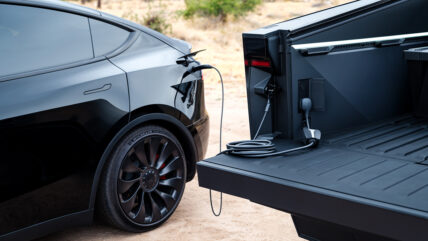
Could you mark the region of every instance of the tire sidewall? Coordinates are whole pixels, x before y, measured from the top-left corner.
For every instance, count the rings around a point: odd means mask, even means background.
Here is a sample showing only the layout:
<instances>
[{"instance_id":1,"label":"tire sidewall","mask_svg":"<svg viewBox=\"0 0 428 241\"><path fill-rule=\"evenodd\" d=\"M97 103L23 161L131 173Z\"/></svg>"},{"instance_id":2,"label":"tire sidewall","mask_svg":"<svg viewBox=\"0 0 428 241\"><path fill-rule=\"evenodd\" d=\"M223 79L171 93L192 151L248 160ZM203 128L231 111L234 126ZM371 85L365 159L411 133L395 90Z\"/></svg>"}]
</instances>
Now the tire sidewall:
<instances>
[{"instance_id":1,"label":"tire sidewall","mask_svg":"<svg viewBox=\"0 0 428 241\"><path fill-rule=\"evenodd\" d=\"M184 192L186 181L186 177L187 173L185 155L181 144L173 134L167 130L161 127L151 125L149 126L141 127L131 131L121 140L114 150L112 155L106 168L105 183L105 194L108 199L107 204L107 208L111 208L114 210L111 214L118 225L135 232L147 231L157 227L167 220L175 211L180 202ZM119 197L117 193L117 183L122 162L129 151L133 146L148 137L156 135L164 137L173 142L177 147L183 163L183 178L184 180L182 188L177 201L173 207L166 216L154 223L148 224L138 224L130 219L121 208Z\"/></svg>"}]
</instances>

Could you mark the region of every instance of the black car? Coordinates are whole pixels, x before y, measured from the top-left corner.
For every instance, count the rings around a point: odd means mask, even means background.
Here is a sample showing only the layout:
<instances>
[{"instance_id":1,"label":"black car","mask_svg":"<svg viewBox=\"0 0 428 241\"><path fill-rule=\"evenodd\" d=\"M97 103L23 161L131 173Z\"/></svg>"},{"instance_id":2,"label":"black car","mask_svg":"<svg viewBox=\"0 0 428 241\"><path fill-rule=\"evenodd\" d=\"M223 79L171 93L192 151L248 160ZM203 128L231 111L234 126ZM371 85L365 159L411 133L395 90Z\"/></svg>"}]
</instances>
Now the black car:
<instances>
[{"instance_id":1,"label":"black car","mask_svg":"<svg viewBox=\"0 0 428 241\"><path fill-rule=\"evenodd\" d=\"M144 27L98 11L58 1L30 1L0 0L0 233L0 240L18 240L35 238L56 230L74 225L91 224L96 209L101 219L124 230L135 232L150 230L161 224L173 213L181 199L186 181L191 181L195 174L195 163L204 157L207 148L208 132L208 116L205 109L202 76L200 71L183 78L183 73L197 63L189 55L191 46L186 42L170 38Z\"/></svg>"}]
</instances>

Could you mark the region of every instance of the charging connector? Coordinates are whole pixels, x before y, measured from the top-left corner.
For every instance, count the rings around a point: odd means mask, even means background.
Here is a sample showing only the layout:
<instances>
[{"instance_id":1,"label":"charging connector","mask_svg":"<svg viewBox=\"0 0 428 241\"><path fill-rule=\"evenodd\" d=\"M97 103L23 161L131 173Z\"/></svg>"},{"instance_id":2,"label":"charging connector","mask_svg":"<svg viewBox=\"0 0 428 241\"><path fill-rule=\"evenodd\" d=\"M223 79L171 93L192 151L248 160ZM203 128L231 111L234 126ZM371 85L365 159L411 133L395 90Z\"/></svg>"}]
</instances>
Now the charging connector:
<instances>
[{"instance_id":1,"label":"charging connector","mask_svg":"<svg viewBox=\"0 0 428 241\"><path fill-rule=\"evenodd\" d=\"M276 151L275 145L272 141L268 140L258 140L257 138L262 127L264 123L266 116L270 109L271 103L271 98L276 89L271 89L268 93L266 106L263 116L256 133L253 139L249 140L233 142L227 144L227 150L220 152L220 154L228 154L251 158L257 158L274 156L287 154L290 153L305 150L310 148L316 146L321 138L321 133L319 130L311 129L309 121L310 117L310 113L312 106L312 101L308 98L302 99L301 105L303 110L305 114L306 123L306 127L303 128L303 133L306 141L305 145L298 147L280 151Z\"/></svg>"},{"instance_id":2,"label":"charging connector","mask_svg":"<svg viewBox=\"0 0 428 241\"><path fill-rule=\"evenodd\" d=\"M316 129L312 129L310 126L310 112L312 108L312 100L309 98L303 98L301 101L301 109L303 110L305 117L306 127L303 128L304 137L305 137L307 143L315 142L317 145L321 138L321 131Z\"/></svg>"},{"instance_id":3,"label":"charging connector","mask_svg":"<svg viewBox=\"0 0 428 241\"><path fill-rule=\"evenodd\" d=\"M232 142L226 145L227 150L222 151L222 132L224 108L224 85L221 73L218 69L210 65L198 65L191 68L184 73L182 77L182 80L192 73L206 69L214 69L218 73L221 83L222 94L221 101L220 131L219 150L219 154L228 154L251 158L258 158L282 155L294 152L306 150L316 146L321 138L321 131L310 128L310 112L312 108L312 101L308 98L301 99L301 106L305 116L306 125L303 129L303 133L306 140L306 144L302 146L280 151L276 151L275 145L272 141L263 139L257 139L258 136L268 113L271 107L271 99L277 90L274 84L269 82L264 92L267 97L267 101L264 112L256 133L252 140L248 140ZM220 206L218 214L214 210L212 200L212 190L209 190L210 201L212 213L216 216L220 216L222 209L222 193L220 193Z\"/></svg>"},{"instance_id":4,"label":"charging connector","mask_svg":"<svg viewBox=\"0 0 428 241\"><path fill-rule=\"evenodd\" d=\"M280 151L276 151L274 142L268 140L257 140L257 138L266 118L271 106L271 99L276 91L275 85L269 82L266 88L267 101L263 116L253 139L251 140L238 141L229 143L225 146L228 148L222 152L222 128L223 122L224 100L224 85L222 75L218 69L210 65L198 65L189 69L183 74L182 79L195 72L206 69L215 69L220 77L222 89L222 101L220 123L220 150L219 154L227 154L255 158L283 155L289 153L304 150L316 146L321 138L321 133L319 130L311 129L309 122L309 114L312 107L312 103L311 99L307 98L302 99L301 105L305 115L306 123L306 127L303 128L303 132L306 139L306 145L290 149Z\"/></svg>"},{"instance_id":5,"label":"charging connector","mask_svg":"<svg viewBox=\"0 0 428 241\"><path fill-rule=\"evenodd\" d=\"M182 77L181 82L189 75L198 71L200 71L206 69L215 69L218 74L220 79L221 85L221 105L220 124L219 151L221 154L222 150L222 129L223 125L224 105L224 86L223 79L221 73L218 69L213 66L209 65L199 65L191 68L184 73ZM213 215L217 217L221 215L222 207L223 194L224 193L220 192L220 204L219 211L215 212L213 205L212 198L212 191L210 188L209 192L210 204Z\"/></svg>"}]
</instances>

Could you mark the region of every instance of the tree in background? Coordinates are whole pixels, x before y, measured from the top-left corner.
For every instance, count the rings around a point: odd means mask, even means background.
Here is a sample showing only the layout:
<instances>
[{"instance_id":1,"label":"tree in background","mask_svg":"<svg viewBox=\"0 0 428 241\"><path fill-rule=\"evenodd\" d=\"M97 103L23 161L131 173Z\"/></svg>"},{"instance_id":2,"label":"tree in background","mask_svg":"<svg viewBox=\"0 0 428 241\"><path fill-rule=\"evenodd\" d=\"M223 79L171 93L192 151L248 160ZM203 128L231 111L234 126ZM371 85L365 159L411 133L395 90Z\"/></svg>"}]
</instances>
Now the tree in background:
<instances>
[{"instance_id":1,"label":"tree in background","mask_svg":"<svg viewBox=\"0 0 428 241\"><path fill-rule=\"evenodd\" d=\"M263 0L185 0L186 9L179 13L186 18L191 18L196 15L206 17L218 17L222 22L226 22L228 16L240 17L244 15L249 12L254 10L256 6L260 4Z\"/></svg>"}]
</instances>

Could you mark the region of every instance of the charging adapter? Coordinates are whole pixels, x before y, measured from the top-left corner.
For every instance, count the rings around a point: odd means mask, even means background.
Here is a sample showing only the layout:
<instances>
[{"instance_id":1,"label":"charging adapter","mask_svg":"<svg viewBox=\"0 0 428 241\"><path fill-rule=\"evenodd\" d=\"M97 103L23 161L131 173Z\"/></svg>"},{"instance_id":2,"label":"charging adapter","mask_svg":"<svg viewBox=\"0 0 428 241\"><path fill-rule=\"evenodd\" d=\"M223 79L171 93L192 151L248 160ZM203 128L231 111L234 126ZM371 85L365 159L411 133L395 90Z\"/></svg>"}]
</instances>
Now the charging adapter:
<instances>
[{"instance_id":1,"label":"charging adapter","mask_svg":"<svg viewBox=\"0 0 428 241\"><path fill-rule=\"evenodd\" d=\"M301 108L304 113L305 117L306 127L303 128L304 137L305 137L307 143L314 142L317 144L321 138L321 131L316 129L312 129L310 126L310 112L312 108L312 100L309 98L303 98L301 101Z\"/></svg>"},{"instance_id":2,"label":"charging adapter","mask_svg":"<svg viewBox=\"0 0 428 241\"><path fill-rule=\"evenodd\" d=\"M198 65L193 67L192 67L183 74L181 81L189 75L198 71L206 69L215 69L220 78L222 91L221 106L219 148L219 154L224 154L235 155L250 158L260 158L281 155L304 150L309 149L316 146L321 138L321 131L310 128L310 112L312 108L312 100L308 98L303 98L301 101L301 107L305 116L306 125L303 129L303 133L306 140L306 144L302 146L290 149L280 151L276 151L275 145L272 141L268 140L257 139L258 136L267 115L270 110L272 96L276 93L276 89L275 85L268 81L265 88L263 88L263 94L265 94L267 98L267 102L265 107L263 116L253 140L248 140L232 142L226 145L227 149L222 152L222 132L224 108L224 82L220 71L216 68L210 65ZM209 195L212 213L216 216L220 216L222 209L222 193L220 193L220 206L218 214L214 210L212 202L212 193L210 189Z\"/></svg>"},{"instance_id":3,"label":"charging adapter","mask_svg":"<svg viewBox=\"0 0 428 241\"><path fill-rule=\"evenodd\" d=\"M301 103L302 109L305 113L306 125L303 129L303 133L305 138L306 144L302 146L285 150L280 151L276 151L275 145L272 141L268 140L258 140L257 138L265 120L266 116L270 109L271 103L271 98L275 90L268 91L266 107L263 116L256 133L253 139L249 140L233 142L227 144L227 150L221 152L218 154L228 154L251 158L257 158L274 156L287 154L290 153L305 150L310 148L316 146L321 138L321 132L318 130L310 128L309 118L310 112L312 108L312 103L311 99L307 98L302 99Z\"/></svg>"}]
</instances>

